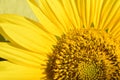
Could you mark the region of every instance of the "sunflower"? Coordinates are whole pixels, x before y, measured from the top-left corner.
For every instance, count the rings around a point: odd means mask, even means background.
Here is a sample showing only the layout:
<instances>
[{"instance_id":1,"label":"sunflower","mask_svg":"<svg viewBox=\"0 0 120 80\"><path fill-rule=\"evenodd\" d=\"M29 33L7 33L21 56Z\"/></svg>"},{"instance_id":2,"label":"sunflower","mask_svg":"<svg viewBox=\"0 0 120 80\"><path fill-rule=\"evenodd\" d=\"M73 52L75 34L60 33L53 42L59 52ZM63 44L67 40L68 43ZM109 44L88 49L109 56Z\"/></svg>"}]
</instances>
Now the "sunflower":
<instances>
[{"instance_id":1,"label":"sunflower","mask_svg":"<svg viewBox=\"0 0 120 80\"><path fill-rule=\"evenodd\" d=\"M1 71L0 78L2 80L119 80L120 78L120 27L120 0L40 0L37 2L34 0L27 0L28 3L38 19L38 21L35 21L22 16L15 15L9 14L4 14L0 15L0 34L8 41L0 42L0 57L4 59L0 63L0 67Z\"/></svg>"}]
</instances>

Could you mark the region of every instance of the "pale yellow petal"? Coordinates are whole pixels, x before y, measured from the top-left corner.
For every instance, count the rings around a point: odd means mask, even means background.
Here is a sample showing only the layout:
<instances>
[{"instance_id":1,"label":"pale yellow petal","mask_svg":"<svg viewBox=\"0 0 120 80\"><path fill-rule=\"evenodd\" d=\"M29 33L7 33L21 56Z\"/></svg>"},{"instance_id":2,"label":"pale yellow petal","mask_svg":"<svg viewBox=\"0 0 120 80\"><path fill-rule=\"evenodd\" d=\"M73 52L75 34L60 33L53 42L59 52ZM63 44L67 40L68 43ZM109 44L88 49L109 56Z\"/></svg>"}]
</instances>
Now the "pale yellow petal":
<instances>
[{"instance_id":1,"label":"pale yellow petal","mask_svg":"<svg viewBox=\"0 0 120 80\"><path fill-rule=\"evenodd\" d=\"M38 27L37 25L33 24L33 22L29 21L23 17L14 15L0 15L0 26L1 30L0 33L4 36L11 42L14 44L20 45L21 46L25 48L26 49L36 52L50 52L51 50L52 45L55 44L55 40L54 42L53 39L48 35L51 35L47 33Z\"/></svg>"},{"instance_id":2,"label":"pale yellow petal","mask_svg":"<svg viewBox=\"0 0 120 80\"><path fill-rule=\"evenodd\" d=\"M28 66L28 67L23 66L14 64L6 61L1 61L0 64L0 80L40 80L40 78L44 77L42 73L42 70L37 68L32 68Z\"/></svg>"},{"instance_id":3,"label":"pale yellow petal","mask_svg":"<svg viewBox=\"0 0 120 80\"><path fill-rule=\"evenodd\" d=\"M34 67L40 68L39 67L42 65L40 64L45 65L46 64L47 56L43 56L43 55L35 53L25 50L12 46L8 43L2 42L0 44L0 57L6 59L11 62L18 64L29 66ZM43 54L45 55L45 53Z\"/></svg>"},{"instance_id":4,"label":"pale yellow petal","mask_svg":"<svg viewBox=\"0 0 120 80\"><path fill-rule=\"evenodd\" d=\"M59 36L64 33L61 29L60 31L60 28L54 24L54 23L50 21L48 17L42 12L38 6L38 4L33 0L27 0L31 8L39 20L40 23L49 31L55 35L58 35ZM61 25L61 27L62 27L62 26Z\"/></svg>"}]
</instances>

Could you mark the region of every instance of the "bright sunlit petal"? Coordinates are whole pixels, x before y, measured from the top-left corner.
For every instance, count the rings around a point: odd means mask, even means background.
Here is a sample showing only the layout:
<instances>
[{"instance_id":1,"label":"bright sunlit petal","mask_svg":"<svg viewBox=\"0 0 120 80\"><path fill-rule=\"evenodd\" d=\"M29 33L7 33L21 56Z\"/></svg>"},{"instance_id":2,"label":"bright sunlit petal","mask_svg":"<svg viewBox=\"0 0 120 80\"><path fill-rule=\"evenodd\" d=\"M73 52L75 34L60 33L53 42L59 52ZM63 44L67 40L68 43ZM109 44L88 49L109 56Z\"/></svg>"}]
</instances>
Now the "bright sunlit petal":
<instances>
[{"instance_id":1,"label":"bright sunlit petal","mask_svg":"<svg viewBox=\"0 0 120 80\"><path fill-rule=\"evenodd\" d=\"M23 66L14 64L6 61L2 61L1 63L0 61L0 80L40 80L40 79L43 74L42 74L40 69L28 67Z\"/></svg>"},{"instance_id":2,"label":"bright sunlit petal","mask_svg":"<svg viewBox=\"0 0 120 80\"><path fill-rule=\"evenodd\" d=\"M52 41L51 42L51 37L50 39L48 34L47 36L47 33L39 28L39 27L34 24L23 17L12 15L1 15L0 18L2 22L0 25L1 29L2 27L1 34L3 35L14 44L17 44L29 50L36 52L46 52L47 49L47 52L50 51L50 47L52 47L52 44L56 43ZM49 39L46 39L47 38Z\"/></svg>"},{"instance_id":3,"label":"bright sunlit petal","mask_svg":"<svg viewBox=\"0 0 120 80\"><path fill-rule=\"evenodd\" d=\"M41 64L45 64L43 61L47 60L47 57L42 55L43 54L39 54L35 53L25 50L12 46L9 44L2 42L0 44L1 45L0 48L0 54L1 52L0 57L1 57L10 61L14 63L20 64L23 65L28 65L34 67L38 67L39 68ZM44 54L45 56L45 53Z\"/></svg>"},{"instance_id":4,"label":"bright sunlit petal","mask_svg":"<svg viewBox=\"0 0 120 80\"><path fill-rule=\"evenodd\" d=\"M59 35L59 37L61 33L63 33L63 31L62 31L54 24L52 24L54 23L50 21L42 12L38 6L38 4L33 0L28 0L28 2L30 5L30 6L33 10L39 20L39 21L47 30L51 32L55 35Z\"/></svg>"}]
</instances>

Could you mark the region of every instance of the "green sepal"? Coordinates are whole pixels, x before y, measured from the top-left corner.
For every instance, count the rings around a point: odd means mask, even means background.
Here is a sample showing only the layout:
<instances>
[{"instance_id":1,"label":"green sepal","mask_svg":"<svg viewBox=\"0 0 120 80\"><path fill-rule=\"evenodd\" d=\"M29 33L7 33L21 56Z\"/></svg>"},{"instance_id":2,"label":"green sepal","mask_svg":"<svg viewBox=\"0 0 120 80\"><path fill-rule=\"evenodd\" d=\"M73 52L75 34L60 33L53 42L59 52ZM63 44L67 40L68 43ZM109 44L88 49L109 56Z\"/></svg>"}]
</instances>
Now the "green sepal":
<instances>
[{"instance_id":1,"label":"green sepal","mask_svg":"<svg viewBox=\"0 0 120 80\"><path fill-rule=\"evenodd\" d=\"M55 35L56 39L59 40L61 38L59 36Z\"/></svg>"},{"instance_id":2,"label":"green sepal","mask_svg":"<svg viewBox=\"0 0 120 80\"><path fill-rule=\"evenodd\" d=\"M108 29L109 28L105 29L105 32L108 33Z\"/></svg>"},{"instance_id":3,"label":"green sepal","mask_svg":"<svg viewBox=\"0 0 120 80\"><path fill-rule=\"evenodd\" d=\"M94 23L92 22L90 26L90 27L94 27Z\"/></svg>"},{"instance_id":4,"label":"green sepal","mask_svg":"<svg viewBox=\"0 0 120 80\"><path fill-rule=\"evenodd\" d=\"M6 41L4 37L0 34L0 42L5 42Z\"/></svg>"}]
</instances>

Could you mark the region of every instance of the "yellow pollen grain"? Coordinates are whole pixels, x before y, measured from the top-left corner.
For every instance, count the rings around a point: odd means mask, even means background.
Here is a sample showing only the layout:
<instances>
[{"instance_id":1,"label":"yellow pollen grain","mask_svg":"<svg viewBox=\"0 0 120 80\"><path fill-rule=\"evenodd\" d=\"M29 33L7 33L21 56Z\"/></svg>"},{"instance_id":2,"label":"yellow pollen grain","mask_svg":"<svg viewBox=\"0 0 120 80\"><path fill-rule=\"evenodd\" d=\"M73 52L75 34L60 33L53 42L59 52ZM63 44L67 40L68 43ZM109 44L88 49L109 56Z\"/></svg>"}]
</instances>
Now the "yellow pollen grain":
<instances>
[{"instance_id":1,"label":"yellow pollen grain","mask_svg":"<svg viewBox=\"0 0 120 80\"><path fill-rule=\"evenodd\" d=\"M49 55L49 59L47 65L46 71L45 71L47 75L46 76L48 80L119 80L120 78L120 61L118 60L118 56L117 56L120 50L116 40L115 40L107 33L105 31L92 29L77 29L69 31L67 34L62 35L60 39L59 39L57 43L54 47L52 55Z\"/></svg>"}]
</instances>

